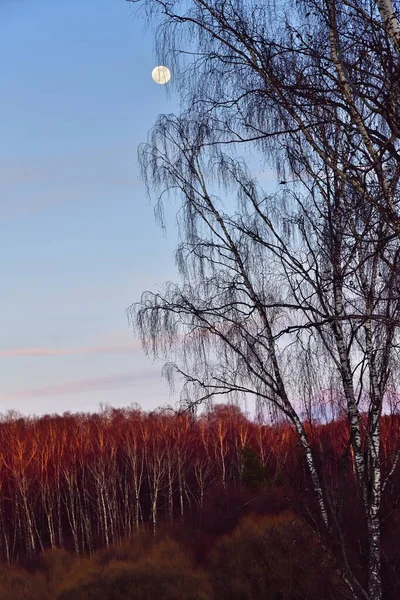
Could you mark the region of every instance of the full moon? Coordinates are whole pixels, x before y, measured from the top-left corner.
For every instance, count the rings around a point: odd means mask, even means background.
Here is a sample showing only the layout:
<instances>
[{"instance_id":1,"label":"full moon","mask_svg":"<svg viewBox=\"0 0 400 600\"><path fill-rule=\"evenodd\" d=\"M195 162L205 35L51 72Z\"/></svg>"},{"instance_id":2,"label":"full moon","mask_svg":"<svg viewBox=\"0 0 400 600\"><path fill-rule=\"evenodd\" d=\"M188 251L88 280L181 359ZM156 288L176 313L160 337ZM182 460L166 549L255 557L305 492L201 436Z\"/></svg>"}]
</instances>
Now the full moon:
<instances>
[{"instance_id":1,"label":"full moon","mask_svg":"<svg viewBox=\"0 0 400 600\"><path fill-rule=\"evenodd\" d=\"M167 67L163 66L158 66L153 69L152 74L152 79L158 84L165 84L170 80L171 76L170 70Z\"/></svg>"}]
</instances>

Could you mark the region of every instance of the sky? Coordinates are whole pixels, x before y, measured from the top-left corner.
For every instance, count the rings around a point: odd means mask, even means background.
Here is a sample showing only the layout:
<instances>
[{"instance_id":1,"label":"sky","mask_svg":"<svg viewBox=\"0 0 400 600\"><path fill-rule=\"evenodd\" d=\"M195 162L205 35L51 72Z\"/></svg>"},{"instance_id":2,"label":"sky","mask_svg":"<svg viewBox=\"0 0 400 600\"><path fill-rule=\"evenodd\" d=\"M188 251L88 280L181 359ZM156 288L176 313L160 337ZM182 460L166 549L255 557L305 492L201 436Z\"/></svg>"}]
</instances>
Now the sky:
<instances>
[{"instance_id":1,"label":"sky","mask_svg":"<svg viewBox=\"0 0 400 600\"><path fill-rule=\"evenodd\" d=\"M145 356L128 323L125 310L146 289L153 289L175 276L174 250L176 234L172 225L164 236L154 219L153 209L146 196L137 166L137 146L144 141L158 114L177 111L175 95L151 80L151 71L157 63L153 47L153 34L135 14L135 6L121 0L0 0L0 414L14 409L25 415L99 410L100 404L122 407L137 403L147 410L177 401L160 375L162 365Z\"/></svg>"}]
</instances>

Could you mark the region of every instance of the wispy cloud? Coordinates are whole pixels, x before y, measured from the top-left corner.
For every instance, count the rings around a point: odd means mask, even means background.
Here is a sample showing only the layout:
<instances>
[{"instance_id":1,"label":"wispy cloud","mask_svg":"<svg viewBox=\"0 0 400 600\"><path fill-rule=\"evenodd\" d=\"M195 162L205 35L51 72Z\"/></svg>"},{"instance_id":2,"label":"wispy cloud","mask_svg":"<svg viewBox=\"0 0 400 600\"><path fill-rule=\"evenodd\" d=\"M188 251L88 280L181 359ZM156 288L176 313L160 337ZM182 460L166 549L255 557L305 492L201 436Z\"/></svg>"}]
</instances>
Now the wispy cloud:
<instances>
[{"instance_id":1,"label":"wispy cloud","mask_svg":"<svg viewBox=\"0 0 400 600\"><path fill-rule=\"evenodd\" d=\"M140 347L140 342L137 340L133 340L133 342L129 344L108 345L100 346L95 346L68 348L40 348L36 347L32 348L18 348L0 349L0 357L46 357L59 356L80 355L103 354L129 354Z\"/></svg>"},{"instance_id":2,"label":"wispy cloud","mask_svg":"<svg viewBox=\"0 0 400 600\"><path fill-rule=\"evenodd\" d=\"M96 148L79 149L75 153L54 155L41 157L34 156L0 161L0 217L16 216L42 208L48 205L76 202L91 198L96 198L106 190L130 189L139 183L137 175L132 167L133 149L131 144L123 142L100 149Z\"/></svg>"},{"instance_id":3,"label":"wispy cloud","mask_svg":"<svg viewBox=\"0 0 400 600\"><path fill-rule=\"evenodd\" d=\"M138 181L132 170L131 162L135 152L131 141L127 141L102 147L89 147L84 149L80 147L70 153L54 153L43 156L32 155L19 158L5 159L0 160L0 169L1 181L3 185L25 183L59 183L60 177L69 181L88 182L96 183L100 177L105 177L112 183L130 184ZM97 171L98 167L102 167L102 171ZM96 179L92 180L95 173Z\"/></svg>"},{"instance_id":4,"label":"wispy cloud","mask_svg":"<svg viewBox=\"0 0 400 600\"><path fill-rule=\"evenodd\" d=\"M140 382L154 380L156 376L154 369L142 369L144 370L133 372L133 371L94 378L53 384L37 388L27 389L0 395L0 401L18 400L49 397L56 397L62 395L68 395L99 391L119 389L129 387Z\"/></svg>"}]
</instances>

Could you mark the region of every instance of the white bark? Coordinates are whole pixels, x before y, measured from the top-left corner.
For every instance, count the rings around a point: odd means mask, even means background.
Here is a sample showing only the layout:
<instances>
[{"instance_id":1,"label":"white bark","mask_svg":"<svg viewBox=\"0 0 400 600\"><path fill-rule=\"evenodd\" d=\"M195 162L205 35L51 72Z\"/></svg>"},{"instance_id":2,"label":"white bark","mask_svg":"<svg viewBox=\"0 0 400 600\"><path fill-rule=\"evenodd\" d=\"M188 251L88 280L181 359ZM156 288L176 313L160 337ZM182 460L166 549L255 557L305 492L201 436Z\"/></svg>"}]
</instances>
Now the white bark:
<instances>
[{"instance_id":1,"label":"white bark","mask_svg":"<svg viewBox=\"0 0 400 600\"><path fill-rule=\"evenodd\" d=\"M394 14L393 6L391 0L376 0L379 11L381 16L382 22L400 58L400 25L395 13Z\"/></svg>"}]
</instances>

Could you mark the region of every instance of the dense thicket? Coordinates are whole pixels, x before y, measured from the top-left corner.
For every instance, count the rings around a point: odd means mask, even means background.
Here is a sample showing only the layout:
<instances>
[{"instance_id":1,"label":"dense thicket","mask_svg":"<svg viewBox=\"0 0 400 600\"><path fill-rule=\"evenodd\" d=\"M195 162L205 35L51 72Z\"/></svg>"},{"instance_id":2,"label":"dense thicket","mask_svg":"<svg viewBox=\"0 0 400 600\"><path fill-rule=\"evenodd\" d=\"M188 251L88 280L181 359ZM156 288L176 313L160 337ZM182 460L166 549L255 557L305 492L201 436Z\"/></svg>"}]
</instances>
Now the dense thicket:
<instances>
[{"instance_id":1,"label":"dense thicket","mask_svg":"<svg viewBox=\"0 0 400 600\"><path fill-rule=\"evenodd\" d=\"M0 540L1 559L8 562L35 557L46 548L64 548L89 556L98 548L108 548L135 534L144 526L157 533L161 524L179 522L190 537L220 534L229 531L242 515L250 511L273 515L290 506L303 515L311 526L318 511L310 487L310 477L296 433L285 423L265 425L248 420L235 406L218 405L197 418L190 414L178 415L163 411L144 413L137 409L105 409L102 413L24 418L12 414L2 418L0 425ZM322 463L329 479L326 485L335 490L336 506L332 508L352 534L346 541L355 569L362 563L366 545L366 533L357 515L361 500L357 492L354 458L348 450L348 421L339 419L328 424L305 423L317 466ZM395 552L395 541L399 531L397 501L400 489L400 477L396 471L390 479L383 516L386 580L396 590L395 562L400 559ZM400 416L383 417L382 430L382 465L385 472L387 459L395 452L400 430ZM263 548L263 560L269 560Z\"/></svg>"},{"instance_id":2,"label":"dense thicket","mask_svg":"<svg viewBox=\"0 0 400 600\"><path fill-rule=\"evenodd\" d=\"M62 550L49 550L27 568L16 565L0 567L0 595L3 600L123 600L261 600L269 599L292 600L303 598L310 600L335 600L342 596L343 586L338 579L326 554L322 553L315 538L305 524L291 512L286 511L272 517L245 517L231 533L216 537L202 559L196 558L196 542L179 539L179 531L164 533L156 537L140 529L134 537L109 547L108 551L97 551L90 557L81 556ZM304 552L292 551L305 543Z\"/></svg>"}]
</instances>

